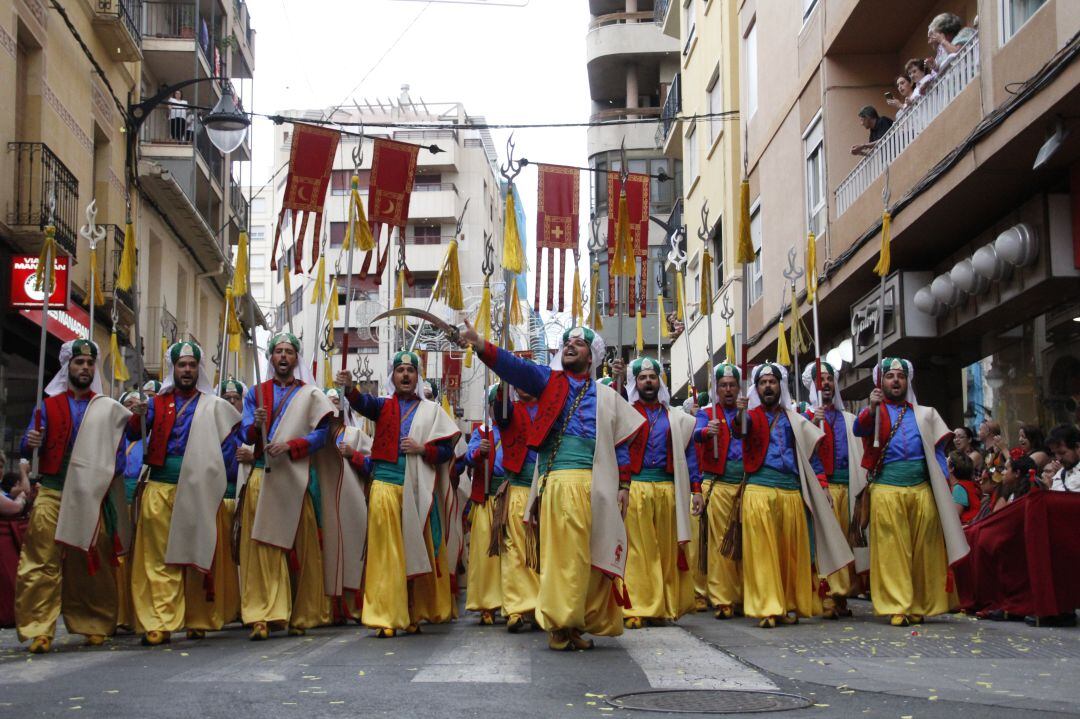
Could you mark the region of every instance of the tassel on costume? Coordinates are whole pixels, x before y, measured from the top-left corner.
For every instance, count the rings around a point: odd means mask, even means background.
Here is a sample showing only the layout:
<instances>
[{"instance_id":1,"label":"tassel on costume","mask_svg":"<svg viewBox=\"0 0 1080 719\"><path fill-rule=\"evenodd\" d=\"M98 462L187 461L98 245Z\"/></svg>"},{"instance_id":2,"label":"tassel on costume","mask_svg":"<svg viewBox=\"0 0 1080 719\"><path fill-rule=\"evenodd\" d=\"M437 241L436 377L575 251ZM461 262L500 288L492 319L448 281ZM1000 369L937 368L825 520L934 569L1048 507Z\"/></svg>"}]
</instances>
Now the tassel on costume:
<instances>
[{"instance_id":1,"label":"tassel on costume","mask_svg":"<svg viewBox=\"0 0 1080 719\"><path fill-rule=\"evenodd\" d=\"M860 492L856 500L852 516L847 533L849 545L854 548L864 548L868 546L866 530L869 522L870 500L869 485Z\"/></svg>"},{"instance_id":2,"label":"tassel on costume","mask_svg":"<svg viewBox=\"0 0 1080 719\"><path fill-rule=\"evenodd\" d=\"M678 553L677 566L680 571L684 572L689 571L689 565L685 553L685 548L683 544L680 544L678 548Z\"/></svg>"},{"instance_id":3,"label":"tassel on costume","mask_svg":"<svg viewBox=\"0 0 1080 719\"><path fill-rule=\"evenodd\" d=\"M118 275L115 284L117 290L130 290L134 282L136 267L136 248L135 233L133 223L129 221L125 227L124 243Z\"/></svg>"},{"instance_id":4,"label":"tassel on costume","mask_svg":"<svg viewBox=\"0 0 1080 719\"><path fill-rule=\"evenodd\" d=\"M493 517L487 556L494 557L500 556L507 525L509 504L508 500L509 490L509 482L504 480L498 489L494 498Z\"/></svg>"},{"instance_id":5,"label":"tassel on costume","mask_svg":"<svg viewBox=\"0 0 1080 719\"><path fill-rule=\"evenodd\" d=\"M743 533L742 522L742 513L741 509L744 490L749 476L745 473L738 489L736 497L732 507L732 513L720 547L720 551L722 555L733 561L740 561L742 557L742 537Z\"/></svg>"}]
</instances>

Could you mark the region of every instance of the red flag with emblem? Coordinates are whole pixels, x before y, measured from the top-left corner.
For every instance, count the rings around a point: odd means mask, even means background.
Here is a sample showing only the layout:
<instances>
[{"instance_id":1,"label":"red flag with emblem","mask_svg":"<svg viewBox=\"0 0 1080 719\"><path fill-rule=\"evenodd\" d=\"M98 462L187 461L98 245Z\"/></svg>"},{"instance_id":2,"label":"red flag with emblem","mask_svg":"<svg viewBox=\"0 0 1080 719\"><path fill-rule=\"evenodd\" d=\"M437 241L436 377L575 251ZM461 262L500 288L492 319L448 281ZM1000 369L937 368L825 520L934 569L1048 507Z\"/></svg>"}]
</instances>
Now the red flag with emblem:
<instances>
[{"instance_id":1,"label":"red flag with emblem","mask_svg":"<svg viewBox=\"0 0 1080 719\"><path fill-rule=\"evenodd\" d=\"M417 156L421 146L381 138L375 139L368 198L368 217L376 244L375 250L366 253L359 276L365 279L370 269L373 252L378 256L375 277L376 285L380 284L389 254L390 241L380 250L382 226L397 227L403 238L407 222L409 207L417 166ZM405 272L408 285L412 286L412 277L406 265Z\"/></svg>"},{"instance_id":2,"label":"red flag with emblem","mask_svg":"<svg viewBox=\"0 0 1080 719\"><path fill-rule=\"evenodd\" d=\"M540 308L542 264L543 248L548 249L548 272L546 309L552 310L555 278L554 262L556 253L559 258L558 293L558 311L564 311L565 265L567 252L576 250L579 242L579 209L580 175L579 170L569 167L540 164L538 170L536 277L534 307Z\"/></svg>"},{"instance_id":3,"label":"red flag with emblem","mask_svg":"<svg viewBox=\"0 0 1080 719\"><path fill-rule=\"evenodd\" d=\"M640 310L642 315L646 315L646 286L648 271L647 261L650 195L650 176L632 173L628 176L626 191L627 207L629 215L629 229L633 253L639 262L640 292L636 293L635 282L629 282L629 295L627 299L628 314L634 314L633 310L636 294L640 295ZM622 183L619 172L608 172L608 268L613 263ZM609 270L608 275L609 316L615 316L615 278Z\"/></svg>"},{"instance_id":4,"label":"red flag with emblem","mask_svg":"<svg viewBox=\"0 0 1080 719\"><path fill-rule=\"evenodd\" d=\"M315 218L312 235L312 269L318 259L323 210L334 160L341 134L336 130L300 123L293 123L289 168L281 210L279 214L271 259L271 269L277 270L277 255L281 230L287 219L294 230L296 241L294 252L294 272L302 272L302 244L310 214L314 214ZM301 215L298 227L296 213Z\"/></svg>"}]
</instances>

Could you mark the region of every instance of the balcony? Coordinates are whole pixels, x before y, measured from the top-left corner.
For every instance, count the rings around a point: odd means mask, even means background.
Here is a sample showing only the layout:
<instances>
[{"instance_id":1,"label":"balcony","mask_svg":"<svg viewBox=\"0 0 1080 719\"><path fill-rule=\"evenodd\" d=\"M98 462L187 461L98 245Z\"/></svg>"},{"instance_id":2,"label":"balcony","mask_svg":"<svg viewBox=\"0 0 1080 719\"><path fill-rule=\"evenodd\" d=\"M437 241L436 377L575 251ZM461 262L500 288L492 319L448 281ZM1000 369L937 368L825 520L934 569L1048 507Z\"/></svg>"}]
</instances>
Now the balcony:
<instances>
[{"instance_id":1,"label":"balcony","mask_svg":"<svg viewBox=\"0 0 1080 719\"><path fill-rule=\"evenodd\" d=\"M251 79L254 66L254 43L255 33L251 26L250 13L245 0L234 0L233 5L232 24L234 35L238 42L232 44L232 70L231 77L242 79Z\"/></svg>"},{"instance_id":2,"label":"balcony","mask_svg":"<svg viewBox=\"0 0 1080 719\"><path fill-rule=\"evenodd\" d=\"M588 33L586 37L586 55L587 63L591 63L599 58L607 56L637 56L658 53L664 54L677 52L678 41L664 35L654 22L654 13L650 11L628 13L609 13L593 17L589 24Z\"/></svg>"},{"instance_id":3,"label":"balcony","mask_svg":"<svg viewBox=\"0 0 1080 719\"><path fill-rule=\"evenodd\" d=\"M93 21L96 30L107 47L115 49L115 57L120 60L134 62L142 59L141 43L142 39L142 0L97 0Z\"/></svg>"},{"instance_id":4,"label":"balcony","mask_svg":"<svg viewBox=\"0 0 1080 719\"><path fill-rule=\"evenodd\" d=\"M249 202L245 197L241 188L234 178L230 177L230 206L237 225L240 229L246 229L248 224Z\"/></svg>"},{"instance_id":5,"label":"balcony","mask_svg":"<svg viewBox=\"0 0 1080 719\"><path fill-rule=\"evenodd\" d=\"M659 141L658 146L666 146L668 140L672 135L672 130L677 128L680 123L677 118L682 109L681 100L681 73L674 75L660 115Z\"/></svg>"},{"instance_id":6,"label":"balcony","mask_svg":"<svg viewBox=\"0 0 1080 719\"><path fill-rule=\"evenodd\" d=\"M41 232L51 219L56 228L56 240L62 250L75 257L77 248L76 231L78 208L78 182L75 176L44 143L30 142L8 142L8 151L15 154L12 198L7 207L7 221L26 250L36 252L40 250ZM51 213L49 204L55 201L55 210Z\"/></svg>"},{"instance_id":7,"label":"balcony","mask_svg":"<svg viewBox=\"0 0 1080 719\"><path fill-rule=\"evenodd\" d=\"M214 76L220 55L217 49L214 30L206 17L202 16L196 3L192 1L145 0L143 4L142 43L143 55L157 79L163 82L176 81L192 77L192 64L188 53L197 51L202 76Z\"/></svg>"},{"instance_id":8,"label":"balcony","mask_svg":"<svg viewBox=\"0 0 1080 719\"><path fill-rule=\"evenodd\" d=\"M124 243L124 228L118 225L112 224L103 226L106 231L105 239L98 246L98 265L94 270L102 279L102 285L107 305L111 305L114 295L129 317L134 307L131 291L116 289L115 282L119 269Z\"/></svg>"},{"instance_id":9,"label":"balcony","mask_svg":"<svg viewBox=\"0 0 1080 719\"><path fill-rule=\"evenodd\" d=\"M979 42L977 38L964 46L923 97L919 98L893 125L877 143L871 152L859 162L849 175L840 184L835 191L837 216L843 215L923 131L927 128L972 81L979 73Z\"/></svg>"},{"instance_id":10,"label":"balcony","mask_svg":"<svg viewBox=\"0 0 1080 719\"><path fill-rule=\"evenodd\" d=\"M417 219L453 221L460 211L460 199L457 187L454 183L442 182L429 184L418 184L414 185L409 208L409 217Z\"/></svg>"}]
</instances>

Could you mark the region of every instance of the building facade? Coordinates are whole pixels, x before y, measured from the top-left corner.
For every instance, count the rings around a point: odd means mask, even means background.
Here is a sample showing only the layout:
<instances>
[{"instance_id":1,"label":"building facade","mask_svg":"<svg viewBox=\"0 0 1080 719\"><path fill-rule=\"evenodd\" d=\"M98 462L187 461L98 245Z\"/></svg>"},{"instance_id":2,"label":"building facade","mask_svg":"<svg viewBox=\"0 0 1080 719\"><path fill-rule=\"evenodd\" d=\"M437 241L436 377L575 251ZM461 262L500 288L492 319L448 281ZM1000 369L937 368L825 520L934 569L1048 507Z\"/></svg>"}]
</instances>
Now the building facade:
<instances>
[{"instance_id":1,"label":"building facade","mask_svg":"<svg viewBox=\"0 0 1080 719\"><path fill-rule=\"evenodd\" d=\"M0 1L0 164L0 262L4 299L2 342L0 416L5 417L4 447L10 450L28 420L35 401L41 311L13 308L11 279L20 255L36 255L41 251L44 224L54 220L60 253L70 264L68 309L49 313L46 376L57 371L60 343L89 333L90 248L79 229L87 223L86 208L93 200L104 236L97 244L95 271L106 303L95 310L93 335L104 353L98 367L114 397L124 388L112 381L114 362L123 361L136 381L133 331L137 307L144 340L146 377L157 377L161 369L160 336L196 338L208 348L218 345L225 284L231 275L230 250L246 220L246 203L234 178L250 157L249 144L224 157L210 142L198 119L220 96L220 82L209 78L232 78L233 91L241 97L252 80L254 35L245 2L112 0L55 5L39 0ZM130 104L153 97L164 86L194 79L203 81L183 88L180 97L189 107L161 105L150 113L129 158L125 130ZM135 227L139 257L138 296L115 289L115 280L129 212ZM116 326L123 358L108 355L110 332ZM128 167L133 168L130 198L127 192Z\"/></svg>"}]
</instances>

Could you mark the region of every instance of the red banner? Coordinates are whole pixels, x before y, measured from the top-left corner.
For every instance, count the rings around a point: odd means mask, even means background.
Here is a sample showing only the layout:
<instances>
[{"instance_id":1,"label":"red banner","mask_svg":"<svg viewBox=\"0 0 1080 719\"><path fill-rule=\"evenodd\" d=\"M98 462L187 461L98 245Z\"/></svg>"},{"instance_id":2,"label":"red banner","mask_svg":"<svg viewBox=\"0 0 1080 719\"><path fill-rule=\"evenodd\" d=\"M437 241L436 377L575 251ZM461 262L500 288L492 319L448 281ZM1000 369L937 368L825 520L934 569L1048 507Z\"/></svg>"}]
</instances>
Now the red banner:
<instances>
[{"instance_id":1,"label":"red banner","mask_svg":"<svg viewBox=\"0 0 1080 719\"><path fill-rule=\"evenodd\" d=\"M461 383L462 361L460 357L454 357L448 352L443 355L443 375L442 379L445 388L457 390L461 388Z\"/></svg>"},{"instance_id":2,"label":"red banner","mask_svg":"<svg viewBox=\"0 0 1080 719\"><path fill-rule=\"evenodd\" d=\"M405 232L417 165L417 158L420 146L381 138L375 139L368 198L368 217L376 244L374 252L377 256L375 284L380 284L389 254L389 239L380 251L381 228L383 224L399 228L401 233ZM372 252L367 252L359 276L364 279L368 274L372 258ZM412 277L406 266L406 281L412 286Z\"/></svg>"},{"instance_id":3,"label":"red banner","mask_svg":"<svg viewBox=\"0 0 1080 719\"><path fill-rule=\"evenodd\" d=\"M579 217L580 173L576 168L539 164L538 168L537 237L536 277L534 307L540 308L542 264L543 249L548 248L548 294L546 308L552 311L555 279L554 260L557 253L559 258L558 312L565 311L565 272L566 252L577 250L579 241Z\"/></svg>"},{"instance_id":4,"label":"red banner","mask_svg":"<svg viewBox=\"0 0 1080 719\"><path fill-rule=\"evenodd\" d=\"M629 231L634 255L639 261L640 271L637 280L628 282L627 314L634 314L635 297L640 294L640 310L643 317L647 312L646 304L648 273L648 246L650 191L650 176L631 173L628 177L626 192L627 207L629 216ZM609 271L613 260L622 187L621 176L616 172L609 172L608 177L608 264L609 316L615 316L615 279ZM640 292L636 292L639 281Z\"/></svg>"},{"instance_id":5,"label":"red banner","mask_svg":"<svg viewBox=\"0 0 1080 719\"><path fill-rule=\"evenodd\" d=\"M293 122L293 129L289 168L282 206L278 220L271 260L271 269L277 270L277 253L282 225L288 212L292 213L291 226L296 227L296 213L301 214L294 256L294 271L299 274L302 270L302 245L310 213L315 215L312 237L312 268L318 258L322 216L334 160L341 134L336 130Z\"/></svg>"},{"instance_id":6,"label":"red banner","mask_svg":"<svg viewBox=\"0 0 1080 719\"><path fill-rule=\"evenodd\" d=\"M35 287L35 277L39 261L38 255L16 255L11 257L10 272L10 298L9 307L17 309L36 309L40 311L44 298L44 292ZM58 255L54 258L55 284L49 298L49 309L67 309L69 294L69 270L70 258L65 255Z\"/></svg>"},{"instance_id":7,"label":"red banner","mask_svg":"<svg viewBox=\"0 0 1080 719\"><path fill-rule=\"evenodd\" d=\"M66 309L50 309L47 329L49 333L63 342L85 338L89 335L89 314L75 303ZM40 326L42 322L42 314L40 310L23 309L19 312L29 320Z\"/></svg>"}]
</instances>

